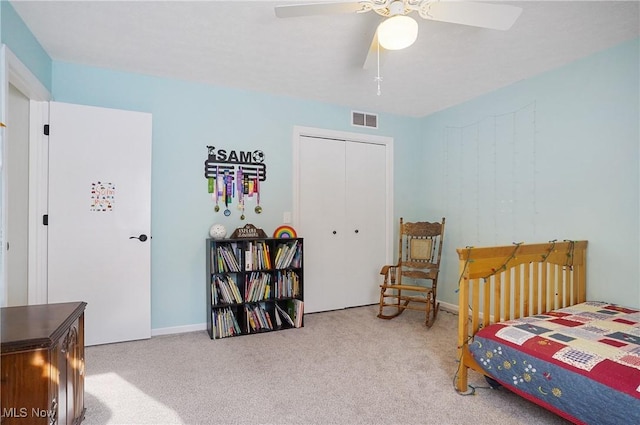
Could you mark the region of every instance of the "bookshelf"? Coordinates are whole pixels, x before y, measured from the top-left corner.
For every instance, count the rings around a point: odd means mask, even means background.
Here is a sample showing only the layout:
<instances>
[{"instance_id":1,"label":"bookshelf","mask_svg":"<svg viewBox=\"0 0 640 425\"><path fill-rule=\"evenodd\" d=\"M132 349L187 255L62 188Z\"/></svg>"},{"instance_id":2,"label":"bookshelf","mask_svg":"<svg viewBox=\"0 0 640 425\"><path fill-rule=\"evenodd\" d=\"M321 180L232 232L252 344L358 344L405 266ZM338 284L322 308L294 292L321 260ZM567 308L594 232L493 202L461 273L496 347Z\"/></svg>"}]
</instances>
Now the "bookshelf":
<instances>
[{"instance_id":1,"label":"bookshelf","mask_svg":"<svg viewBox=\"0 0 640 425\"><path fill-rule=\"evenodd\" d=\"M244 239L206 239L207 267L207 330L211 339L215 339L302 327L304 307L303 296L303 238L274 238Z\"/></svg>"}]
</instances>

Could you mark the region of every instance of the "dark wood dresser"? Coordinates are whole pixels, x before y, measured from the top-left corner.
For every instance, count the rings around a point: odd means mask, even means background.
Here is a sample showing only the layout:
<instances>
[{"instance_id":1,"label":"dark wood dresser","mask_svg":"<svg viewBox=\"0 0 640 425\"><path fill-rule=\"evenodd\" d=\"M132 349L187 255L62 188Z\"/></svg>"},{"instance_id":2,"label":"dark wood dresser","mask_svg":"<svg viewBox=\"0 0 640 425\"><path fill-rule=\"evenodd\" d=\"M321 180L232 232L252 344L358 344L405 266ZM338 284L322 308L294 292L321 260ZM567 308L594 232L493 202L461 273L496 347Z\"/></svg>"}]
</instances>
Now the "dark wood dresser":
<instances>
[{"instance_id":1,"label":"dark wood dresser","mask_svg":"<svg viewBox=\"0 0 640 425\"><path fill-rule=\"evenodd\" d=\"M84 311L87 303L81 302L64 303L0 308L1 342L1 365L0 408L2 425L35 425L39 424L56 425L79 424L84 418Z\"/></svg>"}]
</instances>

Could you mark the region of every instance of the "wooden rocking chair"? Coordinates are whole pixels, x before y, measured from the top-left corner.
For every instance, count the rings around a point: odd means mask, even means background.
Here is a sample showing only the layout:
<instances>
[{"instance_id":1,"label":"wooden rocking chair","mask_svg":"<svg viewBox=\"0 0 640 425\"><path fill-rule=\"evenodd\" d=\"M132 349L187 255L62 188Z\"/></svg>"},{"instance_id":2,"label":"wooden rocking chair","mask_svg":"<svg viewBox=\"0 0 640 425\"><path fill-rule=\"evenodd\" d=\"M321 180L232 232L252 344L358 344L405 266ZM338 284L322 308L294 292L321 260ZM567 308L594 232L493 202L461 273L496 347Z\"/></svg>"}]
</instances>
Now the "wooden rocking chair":
<instances>
[{"instance_id":1,"label":"wooden rocking chair","mask_svg":"<svg viewBox=\"0 0 640 425\"><path fill-rule=\"evenodd\" d=\"M406 309L425 311L426 315L426 326L431 327L435 320L439 307L437 300L437 283L443 243L445 220L444 216L441 222L426 222L404 223L400 217L399 259L397 264L383 266L380 273L385 278L381 286L379 318L391 319L401 314Z\"/></svg>"}]
</instances>

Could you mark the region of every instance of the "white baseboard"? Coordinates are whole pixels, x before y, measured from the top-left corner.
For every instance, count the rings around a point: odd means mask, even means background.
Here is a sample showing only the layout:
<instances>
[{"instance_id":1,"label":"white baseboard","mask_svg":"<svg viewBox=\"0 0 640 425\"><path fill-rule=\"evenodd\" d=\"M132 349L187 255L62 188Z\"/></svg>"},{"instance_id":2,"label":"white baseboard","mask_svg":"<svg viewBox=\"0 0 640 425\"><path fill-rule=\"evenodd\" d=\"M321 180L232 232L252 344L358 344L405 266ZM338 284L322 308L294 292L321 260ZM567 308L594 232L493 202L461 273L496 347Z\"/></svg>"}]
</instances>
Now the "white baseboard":
<instances>
[{"instance_id":1,"label":"white baseboard","mask_svg":"<svg viewBox=\"0 0 640 425\"><path fill-rule=\"evenodd\" d=\"M440 301L439 300L440 308L441 308L450 312L455 313L457 314L459 310L458 305L456 305Z\"/></svg>"},{"instance_id":2,"label":"white baseboard","mask_svg":"<svg viewBox=\"0 0 640 425\"><path fill-rule=\"evenodd\" d=\"M162 328L156 328L151 330L151 337L155 336L175 334L191 332L202 331L206 331L207 327L207 323L200 323L202 324L197 324L181 326ZM444 302L439 302L442 309L454 313L458 314L458 306L456 305Z\"/></svg>"},{"instance_id":3,"label":"white baseboard","mask_svg":"<svg viewBox=\"0 0 640 425\"><path fill-rule=\"evenodd\" d=\"M441 308L450 312L457 314L459 313L459 306L457 305L451 304L444 302L440 302L440 304ZM484 320L483 319L483 312L479 312L478 316L480 321ZM490 317L490 322L494 324L495 318L492 314ZM471 315L471 311L469 314Z\"/></svg>"},{"instance_id":4,"label":"white baseboard","mask_svg":"<svg viewBox=\"0 0 640 425\"><path fill-rule=\"evenodd\" d=\"M155 336L184 333L199 331L203 331L207 329L207 323L200 323L202 324L197 324L181 326L162 328L156 328L151 330L151 337Z\"/></svg>"}]
</instances>

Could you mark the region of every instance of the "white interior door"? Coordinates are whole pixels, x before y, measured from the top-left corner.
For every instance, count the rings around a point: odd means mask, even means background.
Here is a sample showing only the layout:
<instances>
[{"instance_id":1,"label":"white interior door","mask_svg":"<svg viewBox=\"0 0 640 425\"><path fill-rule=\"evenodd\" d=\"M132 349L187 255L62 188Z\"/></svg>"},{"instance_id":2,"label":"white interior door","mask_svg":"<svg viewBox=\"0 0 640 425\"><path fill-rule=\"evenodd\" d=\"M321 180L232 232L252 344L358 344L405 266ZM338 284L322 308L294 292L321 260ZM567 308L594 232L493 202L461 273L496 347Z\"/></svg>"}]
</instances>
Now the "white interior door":
<instances>
[{"instance_id":1,"label":"white interior door","mask_svg":"<svg viewBox=\"0 0 640 425\"><path fill-rule=\"evenodd\" d=\"M345 258L341 254L345 239L344 223L345 217L345 190L344 179L345 167L344 140L321 139L303 136L300 140L299 153L299 160L301 172L299 180L300 190L299 196L300 212L299 228L300 236L304 237L304 290L305 312L312 312L332 310L344 308L344 295L340 284L345 268Z\"/></svg>"},{"instance_id":2,"label":"white interior door","mask_svg":"<svg viewBox=\"0 0 640 425\"><path fill-rule=\"evenodd\" d=\"M89 345L150 338L150 195L152 114L50 102L49 166L48 287L48 299L50 303L73 301L84 301L88 303L85 315L85 343Z\"/></svg>"},{"instance_id":3,"label":"white interior door","mask_svg":"<svg viewBox=\"0 0 640 425\"><path fill-rule=\"evenodd\" d=\"M345 287L344 295L347 306L360 306L379 302L380 269L386 262L387 239L386 234L386 166L386 147L380 144L349 142L345 144L346 164L345 182L346 194L346 245L348 261L348 283Z\"/></svg>"}]
</instances>

